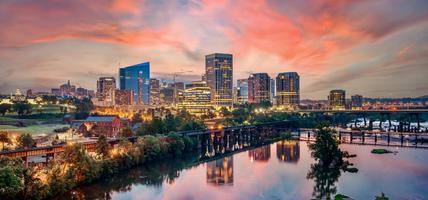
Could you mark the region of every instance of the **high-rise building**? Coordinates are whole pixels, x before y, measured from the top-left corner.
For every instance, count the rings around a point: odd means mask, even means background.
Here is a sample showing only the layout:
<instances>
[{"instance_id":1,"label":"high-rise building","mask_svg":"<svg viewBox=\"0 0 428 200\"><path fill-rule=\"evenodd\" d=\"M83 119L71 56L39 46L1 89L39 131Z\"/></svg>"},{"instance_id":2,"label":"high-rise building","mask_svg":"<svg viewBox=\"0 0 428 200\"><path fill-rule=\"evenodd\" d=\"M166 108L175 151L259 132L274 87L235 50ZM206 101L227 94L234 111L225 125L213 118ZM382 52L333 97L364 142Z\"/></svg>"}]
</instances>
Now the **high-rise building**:
<instances>
[{"instance_id":1,"label":"high-rise building","mask_svg":"<svg viewBox=\"0 0 428 200\"><path fill-rule=\"evenodd\" d=\"M253 103L270 102L270 78L268 74L266 73L255 73L257 74L252 74L248 79L248 101L249 103Z\"/></svg>"},{"instance_id":2,"label":"high-rise building","mask_svg":"<svg viewBox=\"0 0 428 200\"><path fill-rule=\"evenodd\" d=\"M33 93L32 89L28 89L26 93L27 98L32 98L33 97Z\"/></svg>"},{"instance_id":3,"label":"high-rise building","mask_svg":"<svg viewBox=\"0 0 428 200\"><path fill-rule=\"evenodd\" d=\"M86 97L88 97L88 90L84 88L80 87L79 86L76 90L76 96L81 98Z\"/></svg>"},{"instance_id":4,"label":"high-rise building","mask_svg":"<svg viewBox=\"0 0 428 200\"><path fill-rule=\"evenodd\" d=\"M361 110L363 105L363 97L364 96L356 94L358 95L355 95L351 96L351 106L352 110Z\"/></svg>"},{"instance_id":5,"label":"high-rise building","mask_svg":"<svg viewBox=\"0 0 428 200\"><path fill-rule=\"evenodd\" d=\"M231 54L213 53L215 54L206 55L205 59L206 63L206 76L207 84L211 91L211 98L214 105L218 107L233 107L233 57Z\"/></svg>"},{"instance_id":6,"label":"high-rise building","mask_svg":"<svg viewBox=\"0 0 428 200\"><path fill-rule=\"evenodd\" d=\"M194 81L190 84L187 84L185 89L183 93L183 101L179 105L180 108L184 108L185 109L190 113L195 115L199 115L206 114L212 109L211 98L211 94L210 89L207 85L205 81Z\"/></svg>"},{"instance_id":7,"label":"high-rise building","mask_svg":"<svg viewBox=\"0 0 428 200\"><path fill-rule=\"evenodd\" d=\"M149 104L150 96L150 62L141 63L122 68L119 69L120 85L120 90L132 90L134 97L134 102L137 104Z\"/></svg>"},{"instance_id":8,"label":"high-rise building","mask_svg":"<svg viewBox=\"0 0 428 200\"><path fill-rule=\"evenodd\" d=\"M272 105L274 105L275 101L275 79L272 79L271 77L270 82L270 100Z\"/></svg>"},{"instance_id":9,"label":"high-rise building","mask_svg":"<svg viewBox=\"0 0 428 200\"><path fill-rule=\"evenodd\" d=\"M248 102L248 79L241 79L237 80L237 102L241 104Z\"/></svg>"},{"instance_id":10,"label":"high-rise building","mask_svg":"<svg viewBox=\"0 0 428 200\"><path fill-rule=\"evenodd\" d=\"M330 93L329 97L328 97L330 109L333 110L345 110L346 108L346 98L345 100L346 95L345 90L342 90L339 89L335 90L331 90Z\"/></svg>"},{"instance_id":11,"label":"high-rise building","mask_svg":"<svg viewBox=\"0 0 428 200\"><path fill-rule=\"evenodd\" d=\"M150 81L150 105L155 106L159 106L160 104L160 87L159 80L154 78L151 78Z\"/></svg>"},{"instance_id":12,"label":"high-rise building","mask_svg":"<svg viewBox=\"0 0 428 200\"><path fill-rule=\"evenodd\" d=\"M97 82L97 95L98 101L102 101L105 102L105 105L114 105L115 96L114 94L116 90L116 81L114 77L100 77L98 81Z\"/></svg>"},{"instance_id":13,"label":"high-rise building","mask_svg":"<svg viewBox=\"0 0 428 200\"><path fill-rule=\"evenodd\" d=\"M162 87L160 90L160 104L163 106L169 106L173 104L174 98L174 89L170 87Z\"/></svg>"},{"instance_id":14,"label":"high-rise building","mask_svg":"<svg viewBox=\"0 0 428 200\"><path fill-rule=\"evenodd\" d=\"M133 99L134 95L132 90L116 90L115 93L115 105L120 106L129 106L134 104Z\"/></svg>"},{"instance_id":15,"label":"high-rise building","mask_svg":"<svg viewBox=\"0 0 428 200\"><path fill-rule=\"evenodd\" d=\"M279 73L276 78L276 104L277 106L289 109L294 109L298 108L300 101L300 85L299 81L300 79L299 75L295 72L288 72L284 73Z\"/></svg>"}]
</instances>

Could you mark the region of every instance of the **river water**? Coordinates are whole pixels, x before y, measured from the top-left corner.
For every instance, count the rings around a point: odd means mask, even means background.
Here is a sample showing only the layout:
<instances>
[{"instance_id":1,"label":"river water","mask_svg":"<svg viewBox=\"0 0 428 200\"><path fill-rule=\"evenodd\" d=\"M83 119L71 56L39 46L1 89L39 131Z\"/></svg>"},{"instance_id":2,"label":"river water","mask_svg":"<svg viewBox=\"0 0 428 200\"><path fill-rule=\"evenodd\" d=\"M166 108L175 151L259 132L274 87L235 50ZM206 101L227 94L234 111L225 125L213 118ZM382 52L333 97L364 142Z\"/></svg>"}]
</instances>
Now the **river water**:
<instances>
[{"instance_id":1,"label":"river water","mask_svg":"<svg viewBox=\"0 0 428 200\"><path fill-rule=\"evenodd\" d=\"M99 199L200 199L208 200L213 199L301 199L324 198L330 193L332 198L337 193L346 195L356 199L373 199L382 192L391 199L428 199L428 149L381 147L397 153L379 155L370 153L374 146L350 144L340 144L341 149L358 156L350 160L359 171L354 173L339 171L327 172L316 175L311 179L308 175L312 165L315 161L311 156L306 142L300 141L280 141L275 143L223 156L204 162L199 162L199 155L190 155L136 168L108 179L75 189L68 198Z\"/></svg>"}]
</instances>

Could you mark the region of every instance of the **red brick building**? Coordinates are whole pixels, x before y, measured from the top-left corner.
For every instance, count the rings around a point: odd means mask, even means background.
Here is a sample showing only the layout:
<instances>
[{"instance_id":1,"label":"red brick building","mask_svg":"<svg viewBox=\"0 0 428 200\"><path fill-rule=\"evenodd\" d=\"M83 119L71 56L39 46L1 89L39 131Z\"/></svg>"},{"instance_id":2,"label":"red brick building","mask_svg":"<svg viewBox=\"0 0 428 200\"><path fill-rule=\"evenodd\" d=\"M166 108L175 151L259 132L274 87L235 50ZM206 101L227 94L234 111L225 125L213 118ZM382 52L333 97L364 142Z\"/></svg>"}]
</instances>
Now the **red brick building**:
<instances>
[{"instance_id":1,"label":"red brick building","mask_svg":"<svg viewBox=\"0 0 428 200\"><path fill-rule=\"evenodd\" d=\"M97 137L101 135L105 135L107 137L117 137L119 134L122 127L122 123L120 118L117 116L89 116L83 123L87 128L87 136L93 136Z\"/></svg>"}]
</instances>

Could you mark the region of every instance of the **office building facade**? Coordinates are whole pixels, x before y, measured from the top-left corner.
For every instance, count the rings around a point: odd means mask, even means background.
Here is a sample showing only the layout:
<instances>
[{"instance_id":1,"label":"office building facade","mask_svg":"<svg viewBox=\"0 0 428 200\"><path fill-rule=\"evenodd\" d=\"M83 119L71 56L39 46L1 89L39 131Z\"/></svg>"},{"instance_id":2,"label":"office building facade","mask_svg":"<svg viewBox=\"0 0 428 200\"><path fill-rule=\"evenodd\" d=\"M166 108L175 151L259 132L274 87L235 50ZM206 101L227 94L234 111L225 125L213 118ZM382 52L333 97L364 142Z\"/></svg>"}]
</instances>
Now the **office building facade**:
<instances>
[{"instance_id":1,"label":"office building facade","mask_svg":"<svg viewBox=\"0 0 428 200\"><path fill-rule=\"evenodd\" d=\"M361 110L363 105L363 97L364 96L356 94L358 95L355 95L351 96L351 109L354 110Z\"/></svg>"},{"instance_id":2,"label":"office building facade","mask_svg":"<svg viewBox=\"0 0 428 200\"><path fill-rule=\"evenodd\" d=\"M328 98L329 102L329 106L331 110L345 110L346 108L346 95L345 90L342 90L338 89L336 90L331 90Z\"/></svg>"},{"instance_id":3,"label":"office building facade","mask_svg":"<svg viewBox=\"0 0 428 200\"><path fill-rule=\"evenodd\" d=\"M290 109L296 109L299 107L300 101L300 78L297 72L287 72L285 73L279 73L276 78L276 105L283 108Z\"/></svg>"},{"instance_id":4,"label":"office building facade","mask_svg":"<svg viewBox=\"0 0 428 200\"><path fill-rule=\"evenodd\" d=\"M113 77L100 77L98 81L97 82L97 95L98 101L101 101L108 102L109 105L114 105L115 94L114 96L114 94L116 90L116 79Z\"/></svg>"},{"instance_id":5,"label":"office building facade","mask_svg":"<svg viewBox=\"0 0 428 200\"><path fill-rule=\"evenodd\" d=\"M237 103L239 104L243 104L248 102L248 79L241 79L237 80L237 93L236 91L237 99Z\"/></svg>"},{"instance_id":6,"label":"office building facade","mask_svg":"<svg viewBox=\"0 0 428 200\"><path fill-rule=\"evenodd\" d=\"M141 105L143 104L148 105L150 98L150 62L141 63L122 68L119 69L120 85L120 90L133 90L134 100L135 104Z\"/></svg>"},{"instance_id":7,"label":"office building facade","mask_svg":"<svg viewBox=\"0 0 428 200\"><path fill-rule=\"evenodd\" d=\"M248 79L248 102L251 103L255 103L270 102L271 90L270 84L271 80L268 74L266 73L255 73L257 74L252 74Z\"/></svg>"},{"instance_id":8,"label":"office building facade","mask_svg":"<svg viewBox=\"0 0 428 200\"><path fill-rule=\"evenodd\" d=\"M211 91L211 99L213 103L216 107L233 107L233 57L231 54L213 53L215 54L206 55L206 78L207 84Z\"/></svg>"}]
</instances>

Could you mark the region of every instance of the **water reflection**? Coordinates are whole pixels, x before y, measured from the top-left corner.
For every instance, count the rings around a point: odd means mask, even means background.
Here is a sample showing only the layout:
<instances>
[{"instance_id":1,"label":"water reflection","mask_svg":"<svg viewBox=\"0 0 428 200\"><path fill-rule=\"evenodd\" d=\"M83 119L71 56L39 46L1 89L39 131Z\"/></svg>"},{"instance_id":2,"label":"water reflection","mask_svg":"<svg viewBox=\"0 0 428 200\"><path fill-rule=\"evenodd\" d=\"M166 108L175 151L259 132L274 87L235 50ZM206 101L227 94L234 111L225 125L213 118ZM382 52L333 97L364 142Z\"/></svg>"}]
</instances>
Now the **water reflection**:
<instances>
[{"instance_id":1,"label":"water reflection","mask_svg":"<svg viewBox=\"0 0 428 200\"><path fill-rule=\"evenodd\" d=\"M206 178L207 183L213 185L217 186L228 185L233 185L233 156L229 156L221 159L218 159L207 163L206 167Z\"/></svg>"},{"instance_id":2,"label":"water reflection","mask_svg":"<svg viewBox=\"0 0 428 200\"><path fill-rule=\"evenodd\" d=\"M280 141L276 143L276 148L277 156L278 160L282 162L286 162L297 163L300 157L300 148L299 143L298 141L294 141L284 140L285 141Z\"/></svg>"},{"instance_id":3,"label":"water reflection","mask_svg":"<svg viewBox=\"0 0 428 200\"><path fill-rule=\"evenodd\" d=\"M250 157L251 161L260 161L265 162L269 161L271 154L271 150L270 145L265 145L267 146L264 146L251 150L248 151L248 156Z\"/></svg>"}]
</instances>

